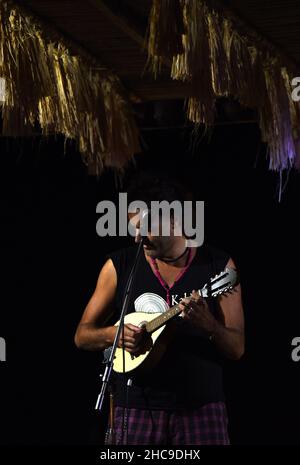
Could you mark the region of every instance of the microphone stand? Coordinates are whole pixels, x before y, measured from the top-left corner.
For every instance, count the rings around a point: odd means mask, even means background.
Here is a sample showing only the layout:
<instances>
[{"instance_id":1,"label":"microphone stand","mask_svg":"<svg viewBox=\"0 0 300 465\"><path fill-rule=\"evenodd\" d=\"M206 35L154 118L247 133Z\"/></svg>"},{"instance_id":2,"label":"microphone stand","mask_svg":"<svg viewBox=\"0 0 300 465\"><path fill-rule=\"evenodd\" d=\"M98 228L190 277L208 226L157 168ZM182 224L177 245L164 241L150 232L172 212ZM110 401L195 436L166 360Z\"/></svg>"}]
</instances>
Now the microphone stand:
<instances>
[{"instance_id":1,"label":"microphone stand","mask_svg":"<svg viewBox=\"0 0 300 465\"><path fill-rule=\"evenodd\" d=\"M115 354L117 347L119 338L124 328L124 319L127 312L129 303L129 299L131 292L136 272L137 264L139 260L142 249L143 243L143 237L141 237L135 259L127 282L124 295L124 299L123 303L120 317L120 321L114 340L113 344L108 361L107 360L106 367L104 373L102 377L102 386L96 402L95 410L101 412L105 396L106 390L108 386L111 376Z\"/></svg>"}]
</instances>

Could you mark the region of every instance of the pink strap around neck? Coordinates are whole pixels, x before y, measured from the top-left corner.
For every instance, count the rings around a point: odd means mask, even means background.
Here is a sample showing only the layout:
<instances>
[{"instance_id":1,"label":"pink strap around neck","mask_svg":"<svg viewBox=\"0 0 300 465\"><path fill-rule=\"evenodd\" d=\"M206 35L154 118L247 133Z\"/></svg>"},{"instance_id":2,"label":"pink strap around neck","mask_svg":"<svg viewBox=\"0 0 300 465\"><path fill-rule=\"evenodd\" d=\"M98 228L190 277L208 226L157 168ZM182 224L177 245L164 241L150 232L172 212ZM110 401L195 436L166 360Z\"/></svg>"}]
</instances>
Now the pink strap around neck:
<instances>
[{"instance_id":1,"label":"pink strap around neck","mask_svg":"<svg viewBox=\"0 0 300 465\"><path fill-rule=\"evenodd\" d=\"M171 286L168 286L161 276L156 260L151 257L151 264L152 262L154 268L154 272L159 281L162 286L166 291L166 301L170 307L171 303L170 298L170 291L177 281L182 278L183 275L185 274L189 267L192 260L192 257L191 248L189 248L187 262L185 266L178 275L175 279Z\"/></svg>"}]
</instances>

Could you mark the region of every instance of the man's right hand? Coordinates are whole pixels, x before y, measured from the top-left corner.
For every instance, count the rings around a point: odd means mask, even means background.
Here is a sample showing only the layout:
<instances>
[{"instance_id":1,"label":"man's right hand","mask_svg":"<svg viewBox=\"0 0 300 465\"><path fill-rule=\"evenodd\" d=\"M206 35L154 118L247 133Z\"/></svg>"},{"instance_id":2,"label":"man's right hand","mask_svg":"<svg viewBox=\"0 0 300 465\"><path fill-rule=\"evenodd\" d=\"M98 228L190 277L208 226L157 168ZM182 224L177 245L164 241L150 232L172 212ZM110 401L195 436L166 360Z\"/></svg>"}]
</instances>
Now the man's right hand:
<instances>
[{"instance_id":1,"label":"man's right hand","mask_svg":"<svg viewBox=\"0 0 300 465\"><path fill-rule=\"evenodd\" d=\"M124 347L126 351L130 353L135 355L143 353L150 349L152 345L152 341L151 336L146 333L144 329L129 323L124 325L124 339L122 331L119 339L118 346L120 348Z\"/></svg>"}]
</instances>

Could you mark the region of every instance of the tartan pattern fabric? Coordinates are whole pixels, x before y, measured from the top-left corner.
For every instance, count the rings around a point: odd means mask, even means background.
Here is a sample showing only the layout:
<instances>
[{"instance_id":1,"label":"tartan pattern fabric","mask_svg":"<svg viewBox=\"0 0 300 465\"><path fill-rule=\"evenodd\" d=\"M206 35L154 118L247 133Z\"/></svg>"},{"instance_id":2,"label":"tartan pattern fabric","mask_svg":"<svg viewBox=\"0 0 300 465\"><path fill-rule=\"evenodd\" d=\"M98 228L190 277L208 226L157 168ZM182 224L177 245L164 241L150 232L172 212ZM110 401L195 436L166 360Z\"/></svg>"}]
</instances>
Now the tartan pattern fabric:
<instances>
[{"instance_id":1,"label":"tartan pattern fabric","mask_svg":"<svg viewBox=\"0 0 300 465\"><path fill-rule=\"evenodd\" d=\"M227 428L228 420L225 403L221 402L213 402L195 409L171 410L148 410L131 408L127 409L119 406L115 407L114 419L115 443L119 445L125 444L138 445L230 445ZM123 426L125 422L125 429L123 432Z\"/></svg>"}]
</instances>

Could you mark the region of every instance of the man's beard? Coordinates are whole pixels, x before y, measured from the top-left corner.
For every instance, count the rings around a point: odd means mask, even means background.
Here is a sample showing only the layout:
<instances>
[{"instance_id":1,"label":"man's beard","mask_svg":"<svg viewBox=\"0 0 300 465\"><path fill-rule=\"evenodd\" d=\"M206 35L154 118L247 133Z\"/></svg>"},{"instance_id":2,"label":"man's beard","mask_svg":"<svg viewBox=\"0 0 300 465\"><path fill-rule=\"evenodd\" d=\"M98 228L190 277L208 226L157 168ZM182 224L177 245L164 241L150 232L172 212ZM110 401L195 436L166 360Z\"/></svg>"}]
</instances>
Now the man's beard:
<instances>
[{"instance_id":1,"label":"man's beard","mask_svg":"<svg viewBox=\"0 0 300 465\"><path fill-rule=\"evenodd\" d=\"M154 258L163 258L166 253L168 249L169 248L165 246L168 245L160 240L158 241L151 241L146 237L144 240L144 249L147 256ZM169 246L169 241L168 239L168 244Z\"/></svg>"}]
</instances>

